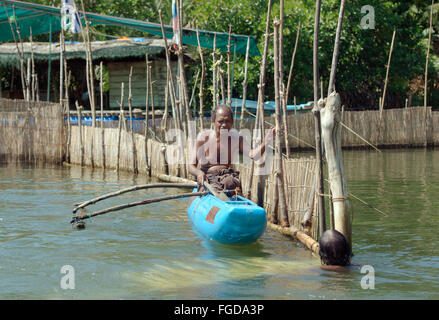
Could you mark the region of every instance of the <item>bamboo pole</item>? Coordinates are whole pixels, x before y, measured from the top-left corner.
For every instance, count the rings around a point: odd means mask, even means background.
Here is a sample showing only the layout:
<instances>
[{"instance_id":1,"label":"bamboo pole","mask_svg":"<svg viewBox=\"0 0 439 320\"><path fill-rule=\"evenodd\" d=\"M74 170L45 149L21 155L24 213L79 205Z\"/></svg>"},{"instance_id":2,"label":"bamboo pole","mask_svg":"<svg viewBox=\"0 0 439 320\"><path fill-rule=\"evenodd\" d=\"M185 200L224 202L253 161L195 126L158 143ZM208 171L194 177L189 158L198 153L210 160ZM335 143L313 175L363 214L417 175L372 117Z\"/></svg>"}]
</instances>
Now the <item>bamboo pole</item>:
<instances>
[{"instance_id":1,"label":"bamboo pole","mask_svg":"<svg viewBox=\"0 0 439 320\"><path fill-rule=\"evenodd\" d=\"M23 96L25 99L26 93L25 95L26 89L26 84L24 78L24 60L23 53L20 49L18 45L17 38L16 38L14 29L11 20L11 18L4 2L3 1L3 6L8 19L8 21L17 51L20 61L20 71L22 87ZM13 6L13 18L15 22L16 27L17 26L15 14L15 10ZM17 29L17 34L19 34L19 29Z\"/></svg>"},{"instance_id":2,"label":"bamboo pole","mask_svg":"<svg viewBox=\"0 0 439 320\"><path fill-rule=\"evenodd\" d=\"M122 81L121 86L121 94L120 111L118 129L118 140L117 159L116 172L119 172L120 166L120 155L122 128L122 121L124 121L124 112L123 108L124 102L124 84Z\"/></svg>"},{"instance_id":3,"label":"bamboo pole","mask_svg":"<svg viewBox=\"0 0 439 320\"><path fill-rule=\"evenodd\" d=\"M203 96L204 98L203 90L205 74L205 66L204 59L200 43L198 25L196 29L197 37L198 49L200 57L201 63L201 71L200 88L199 93L200 109L199 113L200 123L200 129L203 130L203 118L204 120L203 113L204 105Z\"/></svg>"},{"instance_id":4,"label":"bamboo pole","mask_svg":"<svg viewBox=\"0 0 439 320\"><path fill-rule=\"evenodd\" d=\"M82 35L85 42L86 52L86 59L87 61L86 65L88 76L87 78L89 83L89 97L91 106L92 114L92 127L94 128L96 124L96 112L95 108L94 89L94 84L93 65L91 49L90 36L89 27L89 23L87 19L84 7L84 2L81 0L81 4L85 23L86 27L86 38L84 35L84 31L81 25Z\"/></svg>"},{"instance_id":5,"label":"bamboo pole","mask_svg":"<svg viewBox=\"0 0 439 320\"><path fill-rule=\"evenodd\" d=\"M382 118L382 112L384 108L385 101L387 88L389 71L390 67L390 64L393 50L395 37L396 33L396 30L393 31L393 32L390 50L389 52L388 61L386 68L386 74L384 88L380 106L380 122Z\"/></svg>"},{"instance_id":6,"label":"bamboo pole","mask_svg":"<svg viewBox=\"0 0 439 320\"><path fill-rule=\"evenodd\" d=\"M180 183L190 184L194 187L197 187L197 182L185 178L174 176L163 174L158 174L156 177L161 181L169 182Z\"/></svg>"},{"instance_id":7,"label":"bamboo pole","mask_svg":"<svg viewBox=\"0 0 439 320\"><path fill-rule=\"evenodd\" d=\"M151 176L151 171L149 159L148 148L148 130L149 126L148 122L149 114L149 76L150 78L149 71L149 62L148 55L146 52L145 56L145 60L146 80L146 91L145 112L145 127L144 136L145 134L144 143L145 165L145 166L148 176ZM167 51L167 47L165 45L165 51Z\"/></svg>"},{"instance_id":8,"label":"bamboo pole","mask_svg":"<svg viewBox=\"0 0 439 320\"><path fill-rule=\"evenodd\" d=\"M176 95L176 90L174 85L170 60L168 49L166 36L164 30L163 22L162 19L161 10L159 10L159 15L162 34L166 48L165 52L168 72L169 72L170 83L171 103L174 101L175 107L175 112L177 116L176 124L178 125L177 130L181 133L181 128L182 122L180 116L181 116L179 112L178 107ZM184 166L179 166L180 174L186 177L188 176L187 170L187 166L183 165ZM180 152L183 157L185 154L182 141L179 144L180 148ZM185 137L186 135L186 126L183 126ZM178 139L181 140L181 137L179 135Z\"/></svg>"},{"instance_id":9,"label":"bamboo pole","mask_svg":"<svg viewBox=\"0 0 439 320\"><path fill-rule=\"evenodd\" d=\"M329 97L331 93L335 90L335 81L337 64L338 62L339 46L342 29L343 18L345 5L346 0L341 0L341 2L336 33L333 52L331 67L330 76L327 95ZM334 218L334 212L333 203L334 202L330 201L329 205L330 229L334 229L335 225ZM321 95L323 100L323 82L321 88L322 91ZM330 191L331 199L333 193L332 188Z\"/></svg>"},{"instance_id":10,"label":"bamboo pole","mask_svg":"<svg viewBox=\"0 0 439 320\"><path fill-rule=\"evenodd\" d=\"M282 100L280 96L281 79L280 79L279 52L279 28L280 22L276 18L274 21L274 69L275 103L275 126L276 124L275 150L276 170L275 175L279 204L280 221L282 226L287 227L289 226L288 216L286 202L284 187L283 166L282 162L281 137L280 131L281 127L281 112Z\"/></svg>"},{"instance_id":11,"label":"bamboo pole","mask_svg":"<svg viewBox=\"0 0 439 320\"><path fill-rule=\"evenodd\" d=\"M47 79L47 88L46 101L50 101L51 80L51 76L52 52L52 23L50 20L49 44L49 55Z\"/></svg>"},{"instance_id":12,"label":"bamboo pole","mask_svg":"<svg viewBox=\"0 0 439 320\"><path fill-rule=\"evenodd\" d=\"M191 110L190 111L189 100L187 90L187 86L185 72L184 68L182 40L183 28L182 29L183 17L183 13L182 6L183 0L179 0L178 15L179 13L179 38L180 36L179 47L177 53L178 57L178 61L180 68L180 82L182 87L182 91L183 97L181 98L184 102L186 114L187 128L188 138L191 139L191 130L189 130L189 123L192 119Z\"/></svg>"},{"instance_id":13,"label":"bamboo pole","mask_svg":"<svg viewBox=\"0 0 439 320\"><path fill-rule=\"evenodd\" d=\"M71 161L70 149L71 141L71 134L70 113L70 107L68 95L68 83L70 82L71 72L70 70L65 78L66 86L65 94L66 98L67 120L68 118L67 125L67 133L66 154L66 160L69 164ZM67 69L66 60L64 60L65 71L67 71ZM38 96L37 94L37 98L38 100Z\"/></svg>"},{"instance_id":14,"label":"bamboo pole","mask_svg":"<svg viewBox=\"0 0 439 320\"><path fill-rule=\"evenodd\" d=\"M272 0L269 0L267 12L266 28L265 32L264 49L261 66L259 87L258 88L258 98L259 120L259 124L261 132L261 142L264 138L265 133L264 112L264 96L266 76L266 67L268 51L268 45L270 34L270 24L271 18ZM258 189L258 193L257 197L258 201L258 205L262 206L263 204L265 185L265 180L263 175L258 172ZM260 168L259 162L258 164L259 170Z\"/></svg>"},{"instance_id":15,"label":"bamboo pole","mask_svg":"<svg viewBox=\"0 0 439 320\"><path fill-rule=\"evenodd\" d=\"M129 87L128 104L129 110L130 124L130 128L132 147L132 154L133 170L134 174L138 174L137 158L137 154L135 141L134 134L134 122L132 110L132 74L133 68L131 65L129 76Z\"/></svg>"},{"instance_id":16,"label":"bamboo pole","mask_svg":"<svg viewBox=\"0 0 439 320\"><path fill-rule=\"evenodd\" d=\"M261 64L260 72L260 76L258 88L258 104L255 121L254 128L253 147L256 147L258 136L259 138L258 130L259 130L261 141L263 137L265 128L264 123L264 119L263 96L265 81L265 73L266 63L268 51L268 45L270 34L270 15L271 17L272 0L269 0L268 4L266 25L264 47ZM258 205L261 205L263 201L263 191L265 187L265 181L263 176L259 174L257 179L258 183L257 199ZM251 198L251 190L253 182L254 169L255 165L253 160L250 166L249 178L248 181L248 185L246 188L246 198Z\"/></svg>"},{"instance_id":17,"label":"bamboo pole","mask_svg":"<svg viewBox=\"0 0 439 320\"><path fill-rule=\"evenodd\" d=\"M82 116L81 112L82 108L83 107L79 106L78 101L75 101L75 103L78 115L78 120L79 134L80 152L80 162L81 168L84 164L84 150L82 134Z\"/></svg>"},{"instance_id":18,"label":"bamboo pole","mask_svg":"<svg viewBox=\"0 0 439 320\"><path fill-rule=\"evenodd\" d=\"M339 50L339 46L342 29L343 18L346 0L341 0L341 2L339 14L335 40L333 52L333 53L330 76L327 96L329 96L332 91L336 89L334 87L335 83L336 69L338 60Z\"/></svg>"},{"instance_id":19,"label":"bamboo pole","mask_svg":"<svg viewBox=\"0 0 439 320\"><path fill-rule=\"evenodd\" d=\"M148 124L149 112L149 102L150 94L149 92L150 88L150 83L149 85L150 79L150 64L147 52L145 55L146 67L146 95L145 114L145 139L148 137L148 130L149 122ZM167 50L167 48L164 49ZM146 139L145 141L145 143L146 143Z\"/></svg>"},{"instance_id":20,"label":"bamboo pole","mask_svg":"<svg viewBox=\"0 0 439 320\"><path fill-rule=\"evenodd\" d=\"M59 90L59 100L61 104L63 104L64 94L63 95L64 81L64 67L63 63L64 57L64 49L63 51L64 43L64 31L63 20L61 17L61 21L60 40L60 61L59 65L60 71L59 70L60 75Z\"/></svg>"},{"instance_id":21,"label":"bamboo pole","mask_svg":"<svg viewBox=\"0 0 439 320\"><path fill-rule=\"evenodd\" d=\"M297 50L300 33L301 27L301 23L299 20L298 27L296 34L296 37L295 44L293 52L291 59L291 63L288 77L287 86L285 94L285 103L287 106L288 102L288 98L291 81L294 67L295 58ZM296 105L295 101L294 103L294 105ZM296 114L296 110L295 108L295 112ZM295 96L294 99L295 100Z\"/></svg>"},{"instance_id":22,"label":"bamboo pole","mask_svg":"<svg viewBox=\"0 0 439 320\"><path fill-rule=\"evenodd\" d=\"M427 49L426 64L425 69L424 90L424 111L425 133L425 147L427 146L428 142L428 131L427 112L427 96L428 90L427 92L428 74L429 59L430 53L431 40L432 32L432 24L433 12L434 0L432 0L430 11L429 31L429 35Z\"/></svg>"},{"instance_id":23,"label":"bamboo pole","mask_svg":"<svg viewBox=\"0 0 439 320\"><path fill-rule=\"evenodd\" d=\"M340 97L334 90L327 98L325 107L321 108L322 136L323 142L325 146L329 180L331 196L331 201L333 205L333 227L344 235L351 248L352 248L352 230L349 212L348 211L348 196L346 180L344 170L343 158L341 144L341 138L339 122L340 118Z\"/></svg>"},{"instance_id":24,"label":"bamboo pole","mask_svg":"<svg viewBox=\"0 0 439 320\"><path fill-rule=\"evenodd\" d=\"M127 193L129 192L157 188L186 188L190 189L194 187L194 184L174 183L156 183L154 184L149 184L132 186L99 196L89 200L76 204L72 212L74 214L79 210L84 208L90 205L96 204L97 202Z\"/></svg>"},{"instance_id":25,"label":"bamboo pole","mask_svg":"<svg viewBox=\"0 0 439 320\"><path fill-rule=\"evenodd\" d=\"M218 104L217 84L217 71L216 52L216 32L214 35L213 46L213 50L212 54L213 64L212 70L213 70L212 78L213 86L213 108L215 108Z\"/></svg>"},{"instance_id":26,"label":"bamboo pole","mask_svg":"<svg viewBox=\"0 0 439 320\"><path fill-rule=\"evenodd\" d=\"M20 28L18 24L17 19L15 12L15 6L12 7L13 11L14 22L15 24L16 30L19 40L21 46L21 50L23 57L23 64L24 62L24 47L23 40L22 40ZM24 75L24 67L22 68L23 72L22 76L24 77L24 83L25 85L23 89L23 92L26 93L28 92L29 82L25 76ZM26 95L24 96L27 101L29 101L28 96L27 98ZM51 24L50 27L51 29Z\"/></svg>"},{"instance_id":27,"label":"bamboo pole","mask_svg":"<svg viewBox=\"0 0 439 320\"><path fill-rule=\"evenodd\" d=\"M32 29L30 26L30 36L29 36L31 52L31 86L30 84L31 89L32 101L35 101L36 95L36 81L35 64L34 57L33 44L32 33Z\"/></svg>"},{"instance_id":28,"label":"bamboo pole","mask_svg":"<svg viewBox=\"0 0 439 320\"><path fill-rule=\"evenodd\" d=\"M298 240L303 244L310 250L317 255L319 255L319 243L311 237L302 231L293 226L289 227L284 227L268 222L267 225L270 229L276 230L282 233L282 234L290 236Z\"/></svg>"},{"instance_id":29,"label":"bamboo pole","mask_svg":"<svg viewBox=\"0 0 439 320\"><path fill-rule=\"evenodd\" d=\"M283 43L284 9L284 0L280 0L280 8L279 31L279 47L278 51L279 67L279 76L280 104L282 112L283 128L284 132L285 146L287 157L288 159L290 156L290 150L288 136L289 129L288 131L287 114L287 102L285 98L286 96L284 80L283 53Z\"/></svg>"},{"instance_id":30,"label":"bamboo pole","mask_svg":"<svg viewBox=\"0 0 439 320\"><path fill-rule=\"evenodd\" d=\"M149 69L149 81L150 89L151 107L151 112L152 116L151 119L152 123L151 126L153 133L154 137L156 136L155 123L155 113L154 96L153 85L155 81L152 81L152 67L150 64Z\"/></svg>"},{"instance_id":31,"label":"bamboo pole","mask_svg":"<svg viewBox=\"0 0 439 320\"><path fill-rule=\"evenodd\" d=\"M30 101L31 89L29 83L30 85L31 79L31 58L28 58L27 61L27 72L26 81L28 85L26 87L26 95L25 99L26 101Z\"/></svg>"},{"instance_id":32,"label":"bamboo pole","mask_svg":"<svg viewBox=\"0 0 439 320\"><path fill-rule=\"evenodd\" d=\"M265 89L266 67L268 51L268 46L270 35L270 24L271 18L272 0L269 0L267 14L266 26L265 33L264 46L264 50L262 58L260 73L260 79L258 89L258 108L260 112L259 117L260 115L261 137L263 139L265 133L264 116L264 93Z\"/></svg>"},{"instance_id":33,"label":"bamboo pole","mask_svg":"<svg viewBox=\"0 0 439 320\"><path fill-rule=\"evenodd\" d=\"M192 107L192 105L193 101L194 103L194 109L196 109L196 99L195 102L194 102L194 98L196 89L198 83L198 79L200 74L200 69L198 69L196 74L195 79L192 90L191 97L189 101L189 106Z\"/></svg>"},{"instance_id":34,"label":"bamboo pole","mask_svg":"<svg viewBox=\"0 0 439 320\"><path fill-rule=\"evenodd\" d=\"M218 60L218 75L221 88L222 105L228 103L226 102L225 93L226 91L224 83L224 78L223 74L224 72L221 67L222 61L223 60L221 55L219 62ZM218 103L219 105L219 102Z\"/></svg>"},{"instance_id":35,"label":"bamboo pole","mask_svg":"<svg viewBox=\"0 0 439 320\"><path fill-rule=\"evenodd\" d=\"M359 138L370 146L378 152L380 152L381 154L381 150L380 150L370 142L368 141L363 137L354 131L342 122L340 120L340 125L345 128L350 132Z\"/></svg>"},{"instance_id":36,"label":"bamboo pole","mask_svg":"<svg viewBox=\"0 0 439 320\"><path fill-rule=\"evenodd\" d=\"M101 60L100 65L100 103L101 117L100 121L101 133L101 143L102 163L102 168L106 168L105 144L105 140L104 121L104 113L103 108L104 110L103 91L103 63Z\"/></svg>"},{"instance_id":37,"label":"bamboo pole","mask_svg":"<svg viewBox=\"0 0 439 320\"><path fill-rule=\"evenodd\" d=\"M231 50L230 52L231 46L231 31L232 27L230 23L229 25L228 39L227 52L227 105L230 109L231 107L231 70L230 65L231 61L230 60Z\"/></svg>"},{"instance_id":38,"label":"bamboo pole","mask_svg":"<svg viewBox=\"0 0 439 320\"><path fill-rule=\"evenodd\" d=\"M319 33L321 0L316 0L314 32L313 49L313 72L314 94L314 104L313 111L315 123L316 156L317 162L316 169L316 173L318 177L317 181L318 199L319 228L319 235L321 236L326 229L325 215L324 194L323 172L322 163L322 153L321 134L320 113L318 104L319 92L319 76L318 55Z\"/></svg>"},{"instance_id":39,"label":"bamboo pole","mask_svg":"<svg viewBox=\"0 0 439 320\"><path fill-rule=\"evenodd\" d=\"M296 100L296 96L294 96L294 101L293 99L294 103L294 108L295 106L294 111L295 116L297 113L297 109L296 105L297 107Z\"/></svg>"},{"instance_id":40,"label":"bamboo pole","mask_svg":"<svg viewBox=\"0 0 439 320\"><path fill-rule=\"evenodd\" d=\"M243 119L246 109L246 103L247 85L247 81L248 65L249 53L250 41L250 37L248 37L247 40L246 52L245 63L244 73L243 88L242 104L241 111L241 115L240 120L239 129L241 129L243 121Z\"/></svg>"},{"instance_id":41,"label":"bamboo pole","mask_svg":"<svg viewBox=\"0 0 439 320\"><path fill-rule=\"evenodd\" d=\"M173 195L160 197L141 201L124 204L105 209L94 212L90 214L85 213L81 213L80 215L73 217L70 223L74 223L80 220L88 219L92 217L105 214L111 212L117 211L135 206L148 204L155 203L167 200L178 199L190 197L194 197L201 196L208 194L208 191L202 192L195 192Z\"/></svg>"},{"instance_id":42,"label":"bamboo pole","mask_svg":"<svg viewBox=\"0 0 439 320\"><path fill-rule=\"evenodd\" d=\"M169 102L168 100L169 96L169 72L167 72L166 80L165 93L165 104L164 115L163 113L161 128L164 136L167 129L168 114L169 112L168 108Z\"/></svg>"},{"instance_id":43,"label":"bamboo pole","mask_svg":"<svg viewBox=\"0 0 439 320\"><path fill-rule=\"evenodd\" d=\"M180 123L176 121L179 119L178 115L178 111L176 105L175 96L173 95L173 91L171 90L171 86L170 81L172 81L169 70L167 70L168 78L167 83L169 95L170 96L172 112L174 125L174 129L176 129L180 128L179 124Z\"/></svg>"}]
</instances>

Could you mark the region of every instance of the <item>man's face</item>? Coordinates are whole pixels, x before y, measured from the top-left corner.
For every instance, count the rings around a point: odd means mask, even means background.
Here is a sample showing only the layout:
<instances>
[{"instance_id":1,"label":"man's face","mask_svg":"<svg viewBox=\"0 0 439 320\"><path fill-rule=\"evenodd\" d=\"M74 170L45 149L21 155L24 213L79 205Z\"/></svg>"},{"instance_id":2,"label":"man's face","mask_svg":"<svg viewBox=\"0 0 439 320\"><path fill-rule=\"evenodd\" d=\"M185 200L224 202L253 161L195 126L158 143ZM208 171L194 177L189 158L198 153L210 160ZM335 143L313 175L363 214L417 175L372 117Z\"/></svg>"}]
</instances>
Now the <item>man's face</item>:
<instances>
[{"instance_id":1,"label":"man's face","mask_svg":"<svg viewBox=\"0 0 439 320\"><path fill-rule=\"evenodd\" d=\"M214 124L215 130L218 134L221 130L229 130L232 128L233 124L233 120L232 115L228 109L223 108L219 108L216 114Z\"/></svg>"}]
</instances>

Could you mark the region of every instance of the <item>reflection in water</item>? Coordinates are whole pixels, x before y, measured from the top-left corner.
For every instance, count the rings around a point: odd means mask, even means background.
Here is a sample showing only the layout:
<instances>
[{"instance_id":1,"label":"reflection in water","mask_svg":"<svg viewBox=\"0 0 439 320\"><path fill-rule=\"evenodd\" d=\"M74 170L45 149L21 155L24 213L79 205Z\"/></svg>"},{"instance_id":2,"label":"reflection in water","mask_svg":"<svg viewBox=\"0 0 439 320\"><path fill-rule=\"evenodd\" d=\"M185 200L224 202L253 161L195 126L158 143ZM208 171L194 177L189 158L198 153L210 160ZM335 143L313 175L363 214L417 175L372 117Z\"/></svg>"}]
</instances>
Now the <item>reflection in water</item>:
<instances>
[{"instance_id":1,"label":"reflection in water","mask_svg":"<svg viewBox=\"0 0 439 320\"><path fill-rule=\"evenodd\" d=\"M73 204L135 184L147 183L145 176L94 168L17 165L0 166L0 298L7 299L283 299L374 299L439 298L439 240L436 235L439 227L439 169L435 164L439 162L439 151L411 150L387 150L382 153L366 151L348 151L344 153L345 168L350 192L386 214L378 212L351 197L350 202L354 212L353 229L353 262L375 267L375 290L365 290L361 288L362 275L358 267L345 272L332 272L320 269L320 261L297 243L274 231L268 230L256 244L243 246L223 245L200 237L193 229L187 217L187 202L180 199L127 209L94 218L88 221L86 230L73 230L69 223ZM90 207L90 212L116 205L184 191L151 189L126 194L100 202ZM60 289L60 267L68 264L75 268L76 289L68 291Z\"/></svg>"},{"instance_id":2,"label":"reflection in water","mask_svg":"<svg viewBox=\"0 0 439 320\"><path fill-rule=\"evenodd\" d=\"M310 261L293 261L271 260L261 257L244 257L242 258L194 259L190 262L180 261L167 261L164 265L157 264L153 266L149 270L142 273L130 274L126 274L127 277L144 283L146 288L153 290L160 290L181 289L185 287L195 287L211 285L226 281L260 278L266 276L271 277L276 274L295 276L299 273L303 274L307 273L312 274L310 270L316 265Z\"/></svg>"}]
</instances>

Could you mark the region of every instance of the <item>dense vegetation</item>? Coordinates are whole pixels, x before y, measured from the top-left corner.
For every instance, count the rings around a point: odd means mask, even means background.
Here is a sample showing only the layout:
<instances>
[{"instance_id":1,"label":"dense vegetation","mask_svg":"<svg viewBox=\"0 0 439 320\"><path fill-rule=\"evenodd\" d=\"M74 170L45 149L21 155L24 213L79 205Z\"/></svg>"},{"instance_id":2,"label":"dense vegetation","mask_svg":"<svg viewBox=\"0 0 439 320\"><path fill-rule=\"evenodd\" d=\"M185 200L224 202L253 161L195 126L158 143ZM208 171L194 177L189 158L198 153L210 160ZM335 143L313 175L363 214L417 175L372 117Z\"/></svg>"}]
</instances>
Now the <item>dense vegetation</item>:
<instances>
[{"instance_id":1,"label":"dense vegetation","mask_svg":"<svg viewBox=\"0 0 439 320\"><path fill-rule=\"evenodd\" d=\"M424 93L424 76L427 47L430 5L428 1L415 0L409 1L351 0L346 3L337 72L336 86L346 107L353 108L376 108L383 89L387 62L393 30L397 30L390 70L386 107L403 107L407 98L412 94L412 105L422 105ZM197 25L200 29L227 32L230 24L233 33L252 35L256 38L261 53L263 47L267 6L268 0L185 0L184 5L184 25L193 27ZM287 78L299 20L302 25L289 102L296 96L298 104L308 101L313 98L312 73L312 49L315 1L309 0L289 0L285 2L284 53L284 70L285 82ZM171 0L83 0L86 11L158 22L158 10L161 9L166 23L171 21ZM320 50L319 54L320 72L324 86L328 85L332 53L340 3L340 0L322 0L322 7L320 31ZM433 38L429 64L428 101L429 105L437 106L439 101L439 62L436 55L439 51L439 44L435 32L438 20L435 14L433 29ZM260 63L260 57L250 59L248 82L248 99L256 100ZM235 64L234 81L234 97L241 97L244 68L244 56L238 56ZM273 75L273 48L271 43L269 53L269 62L267 68L267 87L265 91L267 100L274 100ZM97 31L110 35L147 36L138 31L113 27L96 27ZM374 29L365 29L360 25L367 13L361 10L364 5L372 6L374 10ZM273 1L272 18L279 16L279 1ZM40 0L35 2L56 6L60 6L60 0ZM210 72L205 89L208 97L210 93ZM211 63L211 51L205 50L204 55ZM196 54L196 47L187 49ZM95 35L96 40L104 38ZM76 0L77 6L80 7L80 1ZM435 5L435 13L439 7Z\"/></svg>"}]
</instances>

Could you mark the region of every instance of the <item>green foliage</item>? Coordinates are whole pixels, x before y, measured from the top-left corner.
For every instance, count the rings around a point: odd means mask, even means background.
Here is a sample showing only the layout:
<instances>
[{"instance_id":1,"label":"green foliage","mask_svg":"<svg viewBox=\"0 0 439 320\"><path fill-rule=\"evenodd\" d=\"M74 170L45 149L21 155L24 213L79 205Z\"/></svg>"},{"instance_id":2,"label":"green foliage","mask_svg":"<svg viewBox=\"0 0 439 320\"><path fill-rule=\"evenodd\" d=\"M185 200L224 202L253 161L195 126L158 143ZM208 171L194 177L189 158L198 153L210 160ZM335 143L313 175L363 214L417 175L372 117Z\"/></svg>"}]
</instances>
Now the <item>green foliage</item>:
<instances>
[{"instance_id":1,"label":"green foliage","mask_svg":"<svg viewBox=\"0 0 439 320\"><path fill-rule=\"evenodd\" d=\"M414 94L413 101L421 101L423 96L423 77L426 57L430 7L431 2L422 0L402 1L362 0L351 0L346 3L337 69L336 88L341 95L343 104L347 107L358 108L376 108L384 86L387 62L393 30L397 31L390 69L386 106L403 107L408 94ZM265 28L268 0L184 0L184 25L212 31L227 32L231 24L233 33L251 35L256 38L260 51L263 51ZM299 104L313 99L313 75L312 57L315 4L315 0L287 0L285 4L283 57L284 63L284 82L287 80L299 20L302 26L289 97L289 104L295 95ZM165 25L171 23L171 0L84 0L86 11L150 21L159 23L158 10L162 10ZM333 47L339 12L340 0L326 0L322 2L319 41L319 70L326 94L331 65ZM438 82L438 64L435 54L439 52L439 41L433 41L431 60L429 67L429 104L437 105L439 101ZM256 99L259 79L261 57L249 59L247 99ZM237 55L234 67L233 97L241 97L245 56ZM274 100L273 72L273 45L271 39L268 54L265 100ZM206 65L205 98L206 109L210 108L212 84L212 66L211 51L203 50ZM375 29L362 29L360 23L365 14L361 12L361 8L366 5L373 6L375 13ZM106 26L96 28L99 32L114 35L147 36L138 31ZM279 1L274 1L270 18L279 17ZM34 2L51 5L59 6L61 1L39 0ZM434 30L437 30L438 18L436 13L434 17ZM192 67L191 73L196 74L196 69L200 67L199 63ZM414 79L422 79L416 87L412 85ZM434 12L439 11L439 5L434 5ZM191 53L198 56L195 49L191 47ZM223 53L223 62L227 61L227 55ZM75 0L79 9L82 2ZM103 39L98 36L94 34L94 39ZM225 71L227 66L223 64Z\"/></svg>"}]
</instances>

